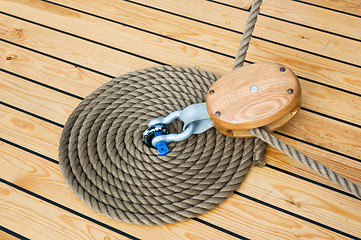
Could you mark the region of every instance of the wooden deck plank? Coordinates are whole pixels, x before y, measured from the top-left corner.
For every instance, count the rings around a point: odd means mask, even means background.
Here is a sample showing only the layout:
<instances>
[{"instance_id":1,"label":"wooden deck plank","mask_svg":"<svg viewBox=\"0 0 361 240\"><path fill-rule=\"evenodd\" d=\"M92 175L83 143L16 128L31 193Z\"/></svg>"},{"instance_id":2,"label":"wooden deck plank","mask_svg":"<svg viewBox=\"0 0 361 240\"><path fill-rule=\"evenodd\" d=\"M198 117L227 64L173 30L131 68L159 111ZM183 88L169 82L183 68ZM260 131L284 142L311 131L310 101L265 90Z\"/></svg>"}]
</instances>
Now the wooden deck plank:
<instances>
[{"instance_id":1,"label":"wooden deck plank","mask_svg":"<svg viewBox=\"0 0 361 240\"><path fill-rule=\"evenodd\" d=\"M24 89L27 89L28 81L5 73L1 73L3 93L2 91L2 100L12 105L16 105L22 107L20 103L24 103L23 108L27 111L34 112L34 110L39 110L41 114L40 115L50 119L60 114L57 112L50 112L59 107L52 97L53 94L45 94L42 98L44 101L44 97L48 96L45 106L41 107L37 105L30 109L31 105L24 104L27 102L37 98L31 92L27 93ZM65 123L66 118L73 108L79 103L79 99L75 98L76 102L72 97L66 96L62 96L60 93L58 102L65 102L69 105L60 111L64 114L59 118L57 118L57 122L61 124ZM341 169L344 164L350 165L355 162L340 161L336 156L334 163L339 163L338 167L334 166L337 169ZM47 90L40 86L32 85L28 85L41 97L39 93L47 91ZM63 69L58 65L50 66L48 67L54 70L60 68L55 72L63 72ZM350 101L357 102L357 98L344 102L341 101L337 106L348 105ZM38 70L33 72L29 72L30 76L27 77L32 77L38 80L39 76L37 76ZM301 116L301 123L299 120L295 122L296 127L299 123L303 125L309 123L306 121L304 122ZM19 59L26 58L19 52L15 52ZM84 97L88 94L83 95L79 92L75 92L75 95L80 95L80 97ZM50 77L40 75L41 79L51 79ZM25 69L27 68L20 65L18 71L21 72L21 69ZM354 109L350 108L351 112L358 112L357 108ZM311 134L323 133L325 131L316 131ZM330 125L338 128L337 123L335 123ZM324 123L322 116L318 122ZM332 95L332 92L326 92L325 95ZM303 146L301 148L307 151L307 147ZM351 178L357 181L358 181L358 178ZM85 76L80 78L86 79L86 73ZM305 114L311 115L307 111ZM61 78L60 74L57 78ZM55 104L52 108L51 104ZM328 160L328 164L332 163ZM327 118L325 122L329 121ZM34 69L29 66L30 69ZM347 175L347 173L342 173ZM30 94L30 96L26 95Z\"/></svg>"},{"instance_id":2,"label":"wooden deck plank","mask_svg":"<svg viewBox=\"0 0 361 240\"><path fill-rule=\"evenodd\" d=\"M17 235L16 236L2 230L0 230L0 239L5 240L11 240L26 239L28 239L23 236ZM16 234L15 231L14 234ZM1 228L3 228L2 226ZM17 236L19 237L16 237Z\"/></svg>"},{"instance_id":3,"label":"wooden deck plank","mask_svg":"<svg viewBox=\"0 0 361 240\"><path fill-rule=\"evenodd\" d=\"M0 41L0 59L4 59L2 67L5 71L25 77L46 85L65 91L71 94L77 94L80 96L85 97L97 88L113 78L112 76L95 72L82 67L74 66L76 64L47 56L41 54L9 43Z\"/></svg>"},{"instance_id":4,"label":"wooden deck plank","mask_svg":"<svg viewBox=\"0 0 361 240\"><path fill-rule=\"evenodd\" d=\"M111 233L107 230L97 225L72 214L64 212L63 210L45 203L39 199L34 198L25 193L15 189L3 183L0 183L0 208L3 216L0 218L0 222L2 225L10 227L25 236L31 239L105 239L130 239L119 234Z\"/></svg>"},{"instance_id":5,"label":"wooden deck plank","mask_svg":"<svg viewBox=\"0 0 361 240\"><path fill-rule=\"evenodd\" d=\"M143 23L138 20L136 27L141 27L147 30L149 27L161 29L160 33L167 37L171 36L182 41L192 38L191 44L195 44L216 51L223 50L219 52L226 55L226 56L211 54L190 46L177 43L168 39L126 28L126 34L123 26L118 24L102 21L98 19L81 14L78 16L85 20L80 22L74 30L73 18L59 16L59 14L54 16L47 16L46 12L37 10L39 17L28 16L47 23L47 19L56 17L60 17L55 23L54 27L65 28L69 31L78 34L84 31L85 36L89 37L94 36L101 38L97 40L106 42L109 45L116 46L131 52L151 58L155 56L161 61L169 64L195 66L221 74L230 70L233 62L229 56L232 56L239 43L239 34L187 20L172 16L166 14L166 17L173 20L166 24L177 23L164 28L164 21L156 21ZM304 77L312 79L361 94L361 84L357 74L361 73L359 68L321 57L314 56L308 53L277 45L272 43L254 39L248 55L250 60L255 61L274 61L283 63L291 66L294 71ZM8 34L4 33L6 38L11 41L15 41L19 43L19 39L13 38L9 38ZM102 33L91 33L97 29L101 29ZM157 19L165 13L158 12ZM60 11L65 8L52 6ZM107 32L112 36L104 36L103 32ZM354 52L351 54L357 57L361 55ZM22 39L21 43L29 42L26 39ZM31 26L31 30L38 29L34 26ZM71 13L75 15L75 12L65 9ZM361 49L360 47L353 47L352 49ZM33 7L28 12L35 11ZM350 41L359 46L361 44ZM102 22L104 26L98 27ZM184 34L185 30L189 32L188 34ZM202 42L198 39L200 34ZM35 47L33 41L31 47ZM103 53L99 57L103 58ZM104 66L103 71L107 71ZM239 22L240 25L245 22ZM168 29L169 32L163 32ZM133 41L134 44L128 44ZM145 22L149 17L144 19ZM186 30L183 26L187 26ZM38 41L46 41L43 39ZM296 42L294 38L292 42ZM218 42L222 42L221 46ZM194 60L190 60L191 56ZM179 11L183 9L176 9Z\"/></svg>"},{"instance_id":6,"label":"wooden deck plank","mask_svg":"<svg viewBox=\"0 0 361 240\"><path fill-rule=\"evenodd\" d=\"M116 8L110 6L97 5L95 3L93 9L88 2L82 4L73 1L69 1L70 7L79 7L80 9L106 17L147 30L154 31L159 34L184 41L217 51L232 56L239 43L239 34L210 26L147 8L142 7L126 2L122 3L122 8ZM331 52L331 57L349 59L354 58L357 63L361 62L361 54L356 54L361 43L333 36L321 32L303 28L299 29L294 33L289 32L300 27L281 21L264 19L264 21L259 20L256 30L261 28L262 36L266 35L272 39L283 42L284 44L300 46L302 43L302 48L330 57L325 52ZM211 21L223 27L229 28L228 24L222 23L227 21L231 18L234 23L231 28L237 30L243 29L245 20L248 13L234 9L229 10L229 7L219 6L212 3L202 2L205 7L198 9L201 11L188 11L191 6L186 9L185 4L178 3L179 5L169 7L165 10L176 11L187 14L205 21ZM258 39L254 39L256 43L265 44L278 54L285 55L290 59L285 58L285 63L291 62L291 57L293 51L297 57L300 54L306 58L311 58L310 54L304 53L282 46L276 46ZM48 18L43 16L45 14L51 14L38 9L46 8L57 9L57 11L63 11L68 9L45 3L39 3L28 6L31 10L26 12L39 11L37 20L41 21L41 19ZM170 46L160 52L165 52L179 48L177 53L184 55L180 50L183 49L188 54L194 52L183 46L174 46ZM126 47L128 51L133 51L139 54L148 54L136 45L136 49L132 48L129 44L121 44L122 48ZM73 18L65 17L61 17L58 13L59 19L57 22L67 23L56 27L65 27L72 24L68 21L73 21ZM118 24L111 25L108 21L105 27L99 28L104 30L108 27L113 27L106 32L113 33L120 30ZM98 24L99 20L79 13L79 18L88 21L87 26L93 22ZM358 91L357 84L358 79L349 78L351 79L341 79L343 84L344 80L352 85L356 85L352 87L352 91ZM324 48L325 45L331 45L330 40L337 42L337 46ZM316 59L314 69L320 69L320 60ZM85 22L80 21L78 28L83 29L90 29L90 28L80 26ZM124 39L128 37L121 32L116 34ZM73 27L70 31L78 33L82 31ZM10 4L14 9L15 13L19 7L15 4ZM284 34L280 40L280 29L285 29ZM262 22L271 25L266 28L262 28ZM143 21L137 21L130 16L137 16ZM325 61L327 65L336 63L330 63L321 58L321 62ZM169 45L167 39L161 39L157 42L165 41ZM121 42L109 42L110 46ZM231 14L224 17L224 11ZM204 8L212 12L204 12ZM136 30L133 35L139 35ZM329 65L321 67L328 69ZM289 52L281 51L286 48ZM244 19L240 19L240 12ZM326 84L331 81L325 79ZM267 29L274 27L273 31ZM92 29L97 29L95 24ZM292 62L297 63L296 58ZM163 2L154 6L162 5ZM302 65L297 67L306 68ZM340 67L332 66L335 68L340 69ZM122 9L122 14L118 13ZM99 36L105 34L95 34ZM300 31L303 35L299 36ZM153 6L156 3L152 1ZM188 59L183 60L185 63ZM68 10L74 14L75 12ZM223 59L221 62L227 61ZM261 56L261 53L256 54ZM171 61L170 64L175 64ZM211 15L213 17L206 17ZM130 32L134 32L129 29ZM280 47L280 50L276 49Z\"/></svg>"},{"instance_id":7,"label":"wooden deck plank","mask_svg":"<svg viewBox=\"0 0 361 240\"><path fill-rule=\"evenodd\" d=\"M361 184L361 179L359 178L359 174L361 167L360 161L352 159L309 145L299 141L288 138L278 134L274 133L274 135L288 144L301 151L308 156L348 178L357 184ZM269 147L265 160L271 167L275 167L284 171L290 172L290 174L298 174L300 179L304 177L311 181L316 181L316 183L323 184L335 188L342 189L337 186L309 169L309 168L271 147Z\"/></svg>"},{"instance_id":8,"label":"wooden deck plank","mask_svg":"<svg viewBox=\"0 0 361 240\"><path fill-rule=\"evenodd\" d=\"M0 232L0 239L7 240L18 240L19 238L13 236L5 232L1 231Z\"/></svg>"},{"instance_id":9,"label":"wooden deck plank","mask_svg":"<svg viewBox=\"0 0 361 240\"><path fill-rule=\"evenodd\" d=\"M70 60L76 64L80 62L84 63L86 67L91 68L96 71L100 71L107 74L114 73L114 69L120 72L128 72L134 70L134 65L137 65L139 58L130 54L125 53L113 48L105 47L99 44L82 39L78 37L72 37L63 33L55 31L7 16L0 14L1 21L0 26L0 36L6 40L16 43L21 44L41 52L48 53L50 52L58 58ZM144 68L156 65L156 63L149 61L143 61L143 66ZM48 33L49 34L44 34L44 30Z\"/></svg>"},{"instance_id":10,"label":"wooden deck plank","mask_svg":"<svg viewBox=\"0 0 361 240\"><path fill-rule=\"evenodd\" d=\"M57 159L58 152L57 148L62 128L51 123L38 119L26 114L7 107L3 105L0 105L0 109L1 113L0 118L1 118L0 127L0 136L10 141L26 147L31 146L31 150L39 153L54 159Z\"/></svg>"},{"instance_id":11,"label":"wooden deck plank","mask_svg":"<svg viewBox=\"0 0 361 240\"><path fill-rule=\"evenodd\" d=\"M297 0L297 2L302 2L307 4L313 4L317 6L328 8L332 10L334 10L357 15L361 16L361 10L360 5L361 7L361 1L357 0L341 0L337 1L319 0L309 0L301 1Z\"/></svg>"},{"instance_id":12,"label":"wooden deck plank","mask_svg":"<svg viewBox=\"0 0 361 240\"><path fill-rule=\"evenodd\" d=\"M271 61L280 62L292 66L292 69L302 76L328 84L350 90L354 92L360 93L360 86L359 78L355 76L360 72L360 68L350 68L344 64L340 64L311 54L281 46L265 41L261 41L254 38L251 42L251 46L258 47L249 51L247 55L249 60L254 61ZM222 8L222 6L213 7L213 11L209 10L209 3L202 3L204 7L198 6L194 6L188 7L178 1L168 5L164 5L153 0L151 6L159 7L168 11L176 11L187 16L221 26L225 28L230 28L226 23L231 12L235 26L232 30L239 30L244 28L245 21L240 21L238 17L240 13L238 9L233 10L228 8ZM208 39L208 44L204 44L203 47L208 47L213 50L217 50L211 45L221 45L225 49L230 46L227 51L219 51L227 54L234 55L235 51L240 39L237 35L229 31L225 34L218 34L224 32L218 29L216 34L209 35ZM297 46L304 46L310 40L306 38L302 40L293 39L292 42L297 42ZM169 33L171 36L182 37L184 35L193 37L201 33L187 34L174 34L173 30ZM158 25L156 20L152 26L163 30L161 26L165 23L163 21ZM283 35L281 39L276 32L274 41L283 41ZM185 26L198 26L197 22L192 21L192 23ZM202 27L196 29L206 29L211 28L203 24ZM228 36L235 36L234 40L227 41ZM179 22L176 19L168 15L168 18L172 18L172 22ZM352 74L354 72L354 77L346 76L345 74ZM182 19L183 25L188 20ZM158 16L162 16L162 12L158 12ZM142 27L147 28L147 24L143 24ZM221 35L221 40L216 37ZM257 23L256 31L259 28ZM175 29L175 26L168 29ZM352 88L349 84L353 84ZM330 36L325 39L330 39ZM343 39L338 42L343 42ZM224 12L228 14L225 16ZM191 9L197 9L192 11Z\"/></svg>"},{"instance_id":13,"label":"wooden deck plank","mask_svg":"<svg viewBox=\"0 0 361 240\"><path fill-rule=\"evenodd\" d=\"M220 222L222 227L227 226L229 230L236 232L241 232L246 237L250 237L253 239L264 239L264 236L268 236L273 239L280 239L291 238L295 235L302 237L310 234L315 237L322 238L333 236L339 238L341 236L334 235L327 230L299 219L297 220L280 212L273 209L266 208L260 204L236 195L234 195L219 206L219 207L200 217L201 219ZM36 192L46 197L50 195L56 201L60 203L67 201L68 205L75 208L82 213L89 211L71 192L67 187L62 179L60 172L53 164L37 156L33 161L34 156L24 151L6 144L2 146L12 154L4 158L2 153L0 159L5 162L4 166L8 166L7 159L15 159L11 162L17 162L16 166L13 171L17 172L16 176L22 176L18 182L17 178L10 174L6 174L6 178L28 190ZM26 174L25 168L31 171L41 172L48 171L48 177L41 174ZM256 224L261 226L256 231L250 230L249 227ZM345 214L351 219L346 221L352 222L357 214ZM292 202L298 208L303 208L296 202ZM290 194L291 189L288 189L284 194ZM274 229L273 233L266 233L270 229ZM329 202L325 205L322 203L318 205L331 206ZM355 227L356 233L359 233L359 228ZM45 189L52 189L53 194ZM39 187L45 182L46 186ZM9 168L14 168L13 163ZM264 199L267 194L262 194ZM343 208L335 206L339 209Z\"/></svg>"},{"instance_id":14,"label":"wooden deck plank","mask_svg":"<svg viewBox=\"0 0 361 240\"><path fill-rule=\"evenodd\" d=\"M253 182L260 182L260 184L255 187L251 187L249 191L243 189L245 185L246 189L249 183L248 181L242 185L241 192L246 193L253 197L258 197L263 196L274 189L276 188L271 186L267 184L269 181L274 183L277 186L283 186L284 189L293 189L294 185L296 189L300 189L300 197L306 192L313 197L308 196L309 200L311 198L316 202L316 197L320 190L316 188L314 192L311 190L310 186L304 187L297 186L303 182L298 183L290 183L290 177L282 173L277 172L277 175L274 170L270 169L263 169L261 170L256 168L252 171L260 171L260 172L255 179L265 179L264 182L259 180ZM286 206L284 206L284 202L289 203L291 207L294 200L292 195L280 197L281 196L273 196L273 198L270 198L269 202L279 207L290 210L297 213L299 212L292 209L290 209ZM62 99L63 95L56 92L50 91L49 99L50 98L54 100L50 101L43 101L47 103L58 104L62 101L65 101L69 104L78 104L80 100L76 99ZM332 214L332 211L324 215L319 212L321 211L308 210L306 207L306 210L300 208L300 214L305 215L312 219L316 219L319 221L323 221L326 215ZM16 102L16 96L19 95L24 96L25 100L27 93L25 92L21 92L22 86L26 81L20 79L16 80L14 79L10 82L14 82L19 88L20 94L14 94L14 96L10 95L12 91L7 91L8 87L4 84L5 94L6 92L10 93L6 99L7 101L11 101L11 99L15 99ZM45 88L40 86L34 87L32 92L37 93L45 92ZM343 216L333 222L337 222L337 225L330 225L333 227L339 226L341 221L343 220ZM273 171L273 176L282 176L282 178L278 180L278 184L275 177L270 177L266 179L266 176L271 175ZM29 109L38 108L41 112L42 106L38 104L34 107L30 107ZM53 113L49 113L46 117L53 121L52 114ZM61 122L65 122L67 116L63 116L63 118ZM351 225L348 221L344 228L346 228ZM361 172L361 164L359 164L358 172ZM32 105L32 102L28 100L28 105ZM355 174L357 173L357 169L353 169ZM58 143L54 140L53 143L55 145ZM58 101L58 95L61 100ZM357 200L355 205L358 206ZM0 75L0 79L4 76ZM52 151L52 152L56 152L56 149ZM330 208L328 207L323 207L321 210L324 208ZM358 211L356 206L355 211ZM313 186L312 184L308 183L309 185ZM251 185L252 186L252 181L250 181ZM38 90L42 88L44 90ZM269 153L268 156L272 156ZM54 158L57 156L51 156ZM335 200L336 202L341 200ZM218 219L216 216L214 219ZM58 110L53 110L56 112ZM359 224L361 227L361 222ZM226 215L230 215L229 213Z\"/></svg>"},{"instance_id":15,"label":"wooden deck plank","mask_svg":"<svg viewBox=\"0 0 361 240\"><path fill-rule=\"evenodd\" d=\"M0 101L4 102L11 105L19 107L29 112L35 113L46 118L51 118L55 122L64 124L66 119L71 113L79 102L79 100L64 94L58 94L54 98L54 92L48 89L35 84L29 84L29 82L12 75L0 71Z\"/></svg>"},{"instance_id":16,"label":"wooden deck plank","mask_svg":"<svg viewBox=\"0 0 361 240\"><path fill-rule=\"evenodd\" d=\"M302 24L322 30L352 38L357 39L361 39L361 31L358 26L361 22L361 19L355 16L349 15L335 11L331 11L324 8L320 8L307 4L302 3L302 1L267 0L262 4L261 13L267 15L278 18L297 23ZM347 9L353 8L352 12L358 15L361 1L357 0L350 4L351 1L345 0L347 1L327 1L327 6L331 8L340 5L347 6ZM219 0L218 2L240 7L245 5L242 2L241 4L236 0ZM325 4L326 1L322 0L310 0L312 1L316 1L324 2L320 4Z\"/></svg>"},{"instance_id":17,"label":"wooden deck plank","mask_svg":"<svg viewBox=\"0 0 361 240\"><path fill-rule=\"evenodd\" d=\"M351 57L352 51L348 46L358 45L359 42L345 38L295 24L289 22L271 18L263 15L260 15L257 21L257 26L254 32L254 39L266 41L268 40L283 44L303 50L337 59L343 59L356 64L360 64L360 57L355 55ZM248 12L211 2L199 1L189 1L185 0L179 1L155 1L149 2L142 0L137 0L139 3L152 6L166 11L173 12L177 9L177 12L187 17L193 18L197 20L211 23L221 27L235 31L243 31L248 16ZM86 9L94 11L89 5ZM161 18L162 22L166 22L165 18ZM149 14L150 12L147 8L146 12ZM138 17L143 19L143 15ZM73 2L75 0L66 0ZM128 4L133 6L136 4ZM159 22L156 24L161 26ZM240 42L236 40L234 43ZM212 37L207 38L212 40ZM228 3L228 1L223 2Z\"/></svg>"},{"instance_id":18,"label":"wooden deck plank","mask_svg":"<svg viewBox=\"0 0 361 240\"><path fill-rule=\"evenodd\" d=\"M320 29L349 37L360 40L361 38L361 31L359 27L361 23L361 18L358 18L340 13L336 12L329 11L321 8L317 8L297 2L293 1L287 1L287 4L282 5L278 0L268 0L264 6L263 13L299 23L309 25Z\"/></svg>"},{"instance_id":19,"label":"wooden deck plank","mask_svg":"<svg viewBox=\"0 0 361 240\"><path fill-rule=\"evenodd\" d=\"M111 79L110 75L103 74L88 70L86 68L77 66L75 63L68 62L65 60L53 58L15 45L0 41L0 58L4 60L1 67L5 70L9 71L14 74L18 74L22 76L31 78L36 80L39 79L38 82L55 88L64 90L72 94L76 93L84 97L91 93L95 89ZM123 74L124 69L121 73Z\"/></svg>"},{"instance_id":20,"label":"wooden deck plank","mask_svg":"<svg viewBox=\"0 0 361 240\"><path fill-rule=\"evenodd\" d=\"M335 150L342 153L361 159L361 151L360 147L361 137L361 128L351 126L351 125L341 123L332 119L326 118L321 118L317 115L304 111L300 111L298 115L289 123L280 129L281 132L291 136L297 137L320 146Z\"/></svg>"}]
</instances>

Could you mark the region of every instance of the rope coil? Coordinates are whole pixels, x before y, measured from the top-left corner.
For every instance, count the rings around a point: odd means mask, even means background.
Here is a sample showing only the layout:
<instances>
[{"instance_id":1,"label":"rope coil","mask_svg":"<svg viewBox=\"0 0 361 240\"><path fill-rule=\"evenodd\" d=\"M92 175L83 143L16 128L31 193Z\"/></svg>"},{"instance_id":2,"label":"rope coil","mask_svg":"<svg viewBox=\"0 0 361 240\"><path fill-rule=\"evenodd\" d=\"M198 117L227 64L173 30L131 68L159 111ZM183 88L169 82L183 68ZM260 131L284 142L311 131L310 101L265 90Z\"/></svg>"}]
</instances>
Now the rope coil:
<instances>
[{"instance_id":1,"label":"rope coil","mask_svg":"<svg viewBox=\"0 0 361 240\"><path fill-rule=\"evenodd\" d=\"M192 104L204 102L208 88L220 77L213 73L192 68L173 66L161 66L136 71L117 77L97 89L82 101L68 118L61 136L59 151L59 161L62 173L67 183L75 194L89 207L109 217L135 224L157 225L182 221L195 217L215 207L226 199L238 188L248 172L251 165L264 166L263 156L266 142L330 179L360 197L361 193L360 187L308 157L261 129L248 130L257 138L239 139L226 137L213 128L202 134L194 135L185 141L169 144L171 151L167 156L157 156L155 149L151 149L142 142L142 134L147 128L148 121L161 116L165 116L174 111L183 109ZM262 1L255 0L252 6L233 69L242 67ZM182 125L178 122L173 122L170 126L172 132L182 132Z\"/></svg>"},{"instance_id":2,"label":"rope coil","mask_svg":"<svg viewBox=\"0 0 361 240\"><path fill-rule=\"evenodd\" d=\"M84 99L68 118L61 137L59 153L60 166L67 183L79 198L91 208L109 217L131 223L152 225L178 222L197 216L215 207L229 196L237 189L247 173L252 162L253 150L253 139L236 139L226 137L213 128L205 133L194 135L185 141L169 145L172 150L168 155L160 157L156 155L156 150L148 147L142 142L141 138L149 120L159 116L164 116L176 110L183 109L190 104L204 102L207 90L220 76L209 72L191 68L171 66L162 66L135 71L117 78L107 83ZM183 131L180 122L173 122L171 131Z\"/></svg>"},{"instance_id":3,"label":"rope coil","mask_svg":"<svg viewBox=\"0 0 361 240\"><path fill-rule=\"evenodd\" d=\"M186 141L168 145L173 150L167 156L157 157L155 150L144 145L141 139L142 134L147 127L147 121L160 116L165 116L176 110L181 110L191 104L204 102L208 88L220 77L213 73L192 68L172 66L162 66L135 71L116 78L100 87L82 101L67 120L60 140L59 157L60 166L67 183L76 195L89 207L109 217L130 223L154 225L178 222L197 216L217 206L233 193L244 179L253 161L260 166L264 165L263 159L265 144L258 139L237 139L225 137L213 128L205 133L193 136ZM247 38L242 41L244 45L241 49L247 50L258 12L261 0L255 0L259 3L251 9L252 22L246 25ZM182 126L176 122L171 125L178 133L182 130ZM242 66L245 54L235 59L243 58L238 67Z\"/></svg>"}]
</instances>

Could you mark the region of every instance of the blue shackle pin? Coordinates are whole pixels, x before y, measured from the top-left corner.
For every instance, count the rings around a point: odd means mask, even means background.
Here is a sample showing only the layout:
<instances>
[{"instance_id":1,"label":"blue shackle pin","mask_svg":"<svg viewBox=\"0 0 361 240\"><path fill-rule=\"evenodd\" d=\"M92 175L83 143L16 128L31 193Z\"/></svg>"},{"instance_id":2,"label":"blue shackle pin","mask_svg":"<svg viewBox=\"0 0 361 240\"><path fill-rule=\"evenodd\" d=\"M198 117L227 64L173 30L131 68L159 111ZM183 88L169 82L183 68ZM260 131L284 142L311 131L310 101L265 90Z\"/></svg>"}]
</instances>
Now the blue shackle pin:
<instances>
[{"instance_id":1,"label":"blue shackle pin","mask_svg":"<svg viewBox=\"0 0 361 240\"><path fill-rule=\"evenodd\" d=\"M198 104L194 104L189 106L183 110L174 111L167 116L163 118L159 118L153 119L148 123L148 128L143 134L142 141L148 146L157 148L157 154L161 156L166 155L169 151L167 144L170 142L177 142L185 140L193 134L198 134L204 132L213 126L209 116L204 102ZM176 134L170 134L166 126L178 118L184 122L183 132Z\"/></svg>"}]
</instances>

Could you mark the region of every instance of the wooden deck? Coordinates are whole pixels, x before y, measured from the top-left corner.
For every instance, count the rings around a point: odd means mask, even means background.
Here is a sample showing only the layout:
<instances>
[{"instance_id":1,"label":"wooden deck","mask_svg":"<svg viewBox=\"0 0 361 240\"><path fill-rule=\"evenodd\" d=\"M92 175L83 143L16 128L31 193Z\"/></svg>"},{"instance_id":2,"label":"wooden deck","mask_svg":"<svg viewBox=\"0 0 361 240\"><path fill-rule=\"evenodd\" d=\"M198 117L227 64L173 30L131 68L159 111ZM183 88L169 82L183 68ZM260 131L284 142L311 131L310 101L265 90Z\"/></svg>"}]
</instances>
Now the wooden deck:
<instances>
[{"instance_id":1,"label":"wooden deck","mask_svg":"<svg viewBox=\"0 0 361 240\"><path fill-rule=\"evenodd\" d=\"M68 116L81 100L99 86L117 76L137 69L164 64L182 65L209 70L222 75L232 68L233 58L241 37L251 0L220 0L216 1L194 0L128 0L124 1L110 0L0 0L0 101L0 159L1 163L0 202L0 239L131 239L347 239L361 239L361 201L288 157L269 147L266 155L267 167L253 168L236 193L217 208L197 218L180 223L153 227L132 225L109 219L87 208L68 188L60 172L57 159L58 144L62 128ZM247 62L281 62L297 72L303 88L303 107L297 117L289 124L275 133L276 136L357 183L361 183L361 0L264 0L261 12L247 57Z\"/></svg>"}]
</instances>

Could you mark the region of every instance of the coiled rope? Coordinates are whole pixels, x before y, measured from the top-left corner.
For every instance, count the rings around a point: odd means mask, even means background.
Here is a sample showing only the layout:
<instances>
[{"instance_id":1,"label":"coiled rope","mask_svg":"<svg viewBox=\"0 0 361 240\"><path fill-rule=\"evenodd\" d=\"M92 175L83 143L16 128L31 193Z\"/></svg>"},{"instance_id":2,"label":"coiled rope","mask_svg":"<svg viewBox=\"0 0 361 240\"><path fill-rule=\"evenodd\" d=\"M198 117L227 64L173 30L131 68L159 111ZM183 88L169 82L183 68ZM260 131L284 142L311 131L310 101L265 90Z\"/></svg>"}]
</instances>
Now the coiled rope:
<instances>
[{"instance_id":1,"label":"coiled rope","mask_svg":"<svg viewBox=\"0 0 361 240\"><path fill-rule=\"evenodd\" d=\"M220 77L210 72L185 67L171 66L161 66L136 71L118 77L100 87L88 96L80 103L67 120L60 140L59 155L60 166L65 179L72 190L87 206L109 217L130 223L152 225L173 223L195 217L217 206L233 193L238 188L248 172L253 161L262 167L265 146L264 141L285 152L315 170L335 181L359 197L361 192L359 187L292 148L261 129L248 130L258 138L241 139L229 138L212 129L198 135L194 135L185 141L169 144L171 151L167 156L157 156L156 151L143 144L141 138L149 120L167 115L171 112L183 109L191 104L204 102L207 90ZM262 0L254 0L236 60L235 68L242 66ZM179 122L172 122L170 132L179 132L183 129Z\"/></svg>"}]
</instances>

